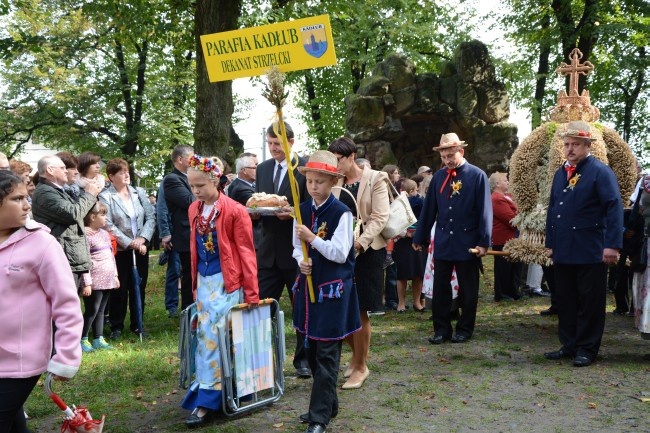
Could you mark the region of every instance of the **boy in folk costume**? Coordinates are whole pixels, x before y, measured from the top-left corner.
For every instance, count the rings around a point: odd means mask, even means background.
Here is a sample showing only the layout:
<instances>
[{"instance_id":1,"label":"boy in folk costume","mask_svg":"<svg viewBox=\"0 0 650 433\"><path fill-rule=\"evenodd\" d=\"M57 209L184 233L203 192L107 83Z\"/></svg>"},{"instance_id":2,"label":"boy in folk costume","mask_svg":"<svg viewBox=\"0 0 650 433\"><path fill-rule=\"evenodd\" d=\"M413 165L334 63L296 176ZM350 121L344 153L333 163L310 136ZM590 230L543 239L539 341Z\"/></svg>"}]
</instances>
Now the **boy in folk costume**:
<instances>
[{"instance_id":1,"label":"boy in folk costume","mask_svg":"<svg viewBox=\"0 0 650 433\"><path fill-rule=\"evenodd\" d=\"M304 225L294 223L293 256L298 263L301 272L293 289L293 327L304 337L308 360L314 379L308 413L301 415L301 421L310 423L306 433L324 433L330 420L338 414L338 402L336 387L343 339L361 328L357 295L353 279L355 263L352 214L348 207L334 197L331 191L340 175L337 171L337 160L335 155L327 151L316 151L310 158L306 165L297 169L306 176L307 191L312 198L299 205ZM307 275L311 275L316 303L310 302ZM301 241L307 242L308 257L303 256Z\"/></svg>"}]
</instances>

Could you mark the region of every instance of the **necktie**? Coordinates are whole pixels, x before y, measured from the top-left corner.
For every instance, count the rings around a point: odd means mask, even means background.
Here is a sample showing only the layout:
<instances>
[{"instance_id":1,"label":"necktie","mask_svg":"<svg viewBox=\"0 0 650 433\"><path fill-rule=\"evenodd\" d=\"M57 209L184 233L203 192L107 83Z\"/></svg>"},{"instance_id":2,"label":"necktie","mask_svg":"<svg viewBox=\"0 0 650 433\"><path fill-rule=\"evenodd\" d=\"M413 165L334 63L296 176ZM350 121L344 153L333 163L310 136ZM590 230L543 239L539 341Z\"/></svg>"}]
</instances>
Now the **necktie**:
<instances>
[{"instance_id":1,"label":"necktie","mask_svg":"<svg viewBox=\"0 0 650 433\"><path fill-rule=\"evenodd\" d=\"M274 193L277 194L279 189L280 184L280 180L282 172L282 165L277 163L275 176L273 181L274 187Z\"/></svg>"},{"instance_id":2,"label":"necktie","mask_svg":"<svg viewBox=\"0 0 650 433\"><path fill-rule=\"evenodd\" d=\"M576 170L576 166L568 165L567 164L564 168L567 173L567 180L571 179L571 178L574 174Z\"/></svg>"},{"instance_id":3,"label":"necktie","mask_svg":"<svg viewBox=\"0 0 650 433\"><path fill-rule=\"evenodd\" d=\"M440 189L440 191L441 195L443 191L448 182L450 182L453 177L456 177L456 170L454 169L447 169L446 172L447 172L447 176ZM450 191L451 193L451 188Z\"/></svg>"}]
</instances>

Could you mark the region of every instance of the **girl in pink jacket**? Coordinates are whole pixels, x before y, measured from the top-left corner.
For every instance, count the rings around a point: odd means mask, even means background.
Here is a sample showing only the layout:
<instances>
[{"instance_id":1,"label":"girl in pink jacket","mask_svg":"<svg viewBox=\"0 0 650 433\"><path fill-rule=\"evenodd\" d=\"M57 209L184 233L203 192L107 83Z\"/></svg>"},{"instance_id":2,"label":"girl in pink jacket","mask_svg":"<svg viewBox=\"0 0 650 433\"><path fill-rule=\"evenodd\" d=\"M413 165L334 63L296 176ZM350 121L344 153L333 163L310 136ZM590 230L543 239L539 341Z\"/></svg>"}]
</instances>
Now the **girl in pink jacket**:
<instances>
[{"instance_id":1,"label":"girl in pink jacket","mask_svg":"<svg viewBox=\"0 0 650 433\"><path fill-rule=\"evenodd\" d=\"M19 177L8 171L0 171L0 324L0 427L0 431L27 431L22 407L44 370L53 373L56 378L64 380L73 376L78 370L81 359L80 339L83 321L79 301L70 267L62 248L46 227L28 219L31 207L27 200L26 186ZM52 340L52 322L57 326L54 336L54 356Z\"/></svg>"}]
</instances>

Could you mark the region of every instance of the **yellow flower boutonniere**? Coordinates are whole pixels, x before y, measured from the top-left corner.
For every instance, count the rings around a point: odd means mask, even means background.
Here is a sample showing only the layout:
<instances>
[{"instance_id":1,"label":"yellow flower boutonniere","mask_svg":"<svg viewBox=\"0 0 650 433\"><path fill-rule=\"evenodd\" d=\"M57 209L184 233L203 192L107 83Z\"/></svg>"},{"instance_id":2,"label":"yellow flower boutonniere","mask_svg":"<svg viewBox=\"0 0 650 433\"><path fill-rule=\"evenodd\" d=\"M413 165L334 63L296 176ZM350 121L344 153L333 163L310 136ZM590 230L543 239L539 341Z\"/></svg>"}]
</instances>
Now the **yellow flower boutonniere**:
<instances>
[{"instance_id":1,"label":"yellow flower boutonniere","mask_svg":"<svg viewBox=\"0 0 650 433\"><path fill-rule=\"evenodd\" d=\"M327 233L327 231L326 222L323 222L318 229L316 235L317 236L322 239L324 239Z\"/></svg>"},{"instance_id":2,"label":"yellow flower boutonniere","mask_svg":"<svg viewBox=\"0 0 650 433\"><path fill-rule=\"evenodd\" d=\"M207 252L214 254L215 251L214 247L213 236L212 238L212 233L211 231L208 235L207 239L208 240L204 241L204 246Z\"/></svg>"},{"instance_id":3,"label":"yellow flower boutonniere","mask_svg":"<svg viewBox=\"0 0 650 433\"><path fill-rule=\"evenodd\" d=\"M578 182L581 176L580 174L576 174L568 180L568 188L572 190L573 190L576 185Z\"/></svg>"},{"instance_id":4,"label":"yellow flower boutonniere","mask_svg":"<svg viewBox=\"0 0 650 433\"><path fill-rule=\"evenodd\" d=\"M457 181L452 182L451 187L452 193L451 191L451 196L457 195L460 194L460 190L462 189L462 182L461 180L457 180Z\"/></svg>"}]
</instances>

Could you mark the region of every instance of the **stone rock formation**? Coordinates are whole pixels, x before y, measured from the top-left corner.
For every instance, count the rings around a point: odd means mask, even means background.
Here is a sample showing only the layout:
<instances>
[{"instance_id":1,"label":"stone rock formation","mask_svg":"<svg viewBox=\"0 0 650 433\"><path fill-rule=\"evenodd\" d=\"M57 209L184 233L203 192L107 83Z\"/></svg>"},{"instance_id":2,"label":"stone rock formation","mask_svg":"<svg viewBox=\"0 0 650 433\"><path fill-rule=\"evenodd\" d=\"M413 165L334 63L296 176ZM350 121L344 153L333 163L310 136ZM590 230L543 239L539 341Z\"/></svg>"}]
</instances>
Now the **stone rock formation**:
<instances>
[{"instance_id":1,"label":"stone rock formation","mask_svg":"<svg viewBox=\"0 0 650 433\"><path fill-rule=\"evenodd\" d=\"M392 54L376 65L371 76L362 81L356 93L346 97L346 127L348 135L358 144L358 156L368 158L376 169L390 163L397 164L406 175L414 174L420 165L440 166L440 157L431 149L438 144L442 133L455 132L469 144L465 151L469 161L488 172L505 171L510 156L518 144L517 127L509 121L509 100L504 84L498 81L486 46L478 40L460 44L455 53L453 62L448 62L440 74L428 73L416 74L414 65L402 55Z\"/></svg>"}]
</instances>

